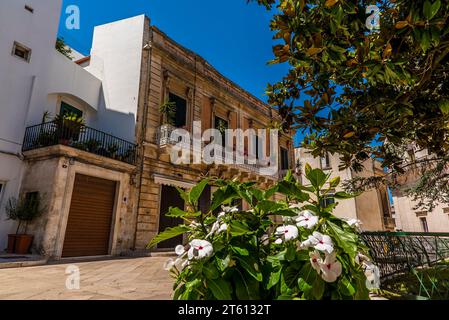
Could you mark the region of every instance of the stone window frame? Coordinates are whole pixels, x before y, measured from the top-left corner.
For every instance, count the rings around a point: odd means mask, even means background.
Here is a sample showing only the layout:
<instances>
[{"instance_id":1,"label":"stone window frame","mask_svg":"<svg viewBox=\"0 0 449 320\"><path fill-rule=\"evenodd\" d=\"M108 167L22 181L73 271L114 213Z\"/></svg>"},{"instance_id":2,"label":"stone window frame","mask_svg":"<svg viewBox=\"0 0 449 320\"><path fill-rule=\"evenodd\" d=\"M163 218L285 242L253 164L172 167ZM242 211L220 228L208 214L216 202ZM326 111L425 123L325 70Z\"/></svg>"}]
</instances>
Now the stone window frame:
<instances>
[{"instance_id":1,"label":"stone window frame","mask_svg":"<svg viewBox=\"0 0 449 320\"><path fill-rule=\"evenodd\" d=\"M186 107L187 111L186 118L186 130L192 133L193 129L194 105L194 86L188 81L177 75L170 70L166 69L163 73L164 77L164 81L162 93L162 103L167 99L170 93L176 95L181 98L186 100ZM162 122L162 114L161 116L161 124Z\"/></svg>"},{"instance_id":2,"label":"stone window frame","mask_svg":"<svg viewBox=\"0 0 449 320\"><path fill-rule=\"evenodd\" d=\"M14 41L12 49L11 54L18 59L19 59L28 63L30 63L31 59L32 51L33 50L28 47L17 41ZM25 56L23 57L22 57L15 52L19 49L25 52Z\"/></svg>"}]
</instances>

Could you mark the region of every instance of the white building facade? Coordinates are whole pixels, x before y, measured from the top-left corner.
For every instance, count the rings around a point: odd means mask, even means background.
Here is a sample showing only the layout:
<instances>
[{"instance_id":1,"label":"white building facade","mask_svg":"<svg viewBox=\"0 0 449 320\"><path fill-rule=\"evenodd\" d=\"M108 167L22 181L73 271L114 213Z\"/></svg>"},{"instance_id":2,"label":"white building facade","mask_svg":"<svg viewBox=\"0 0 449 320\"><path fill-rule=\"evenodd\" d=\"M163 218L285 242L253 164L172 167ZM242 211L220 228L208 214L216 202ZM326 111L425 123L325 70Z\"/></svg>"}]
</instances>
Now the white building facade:
<instances>
[{"instance_id":1,"label":"white building facade","mask_svg":"<svg viewBox=\"0 0 449 320\"><path fill-rule=\"evenodd\" d=\"M127 212L130 195L130 178L135 167L131 161L123 162L125 150L118 154L116 145L123 144L135 153L135 128L137 108L137 93L131 94L128 101L122 101L110 95L105 88L115 85L113 78L108 78L99 59L87 70L58 52L55 47L62 8L62 0L5 0L0 2L0 30L8 30L0 32L0 252L6 248L8 234L15 233L17 222L6 221L5 208L9 198L17 198L24 193L38 191L46 196L45 205L48 212L40 224L31 227L40 253L57 257L62 255L64 237L55 227L65 223L70 210L70 201L77 175L87 174L98 179L112 179L116 186L111 225L116 227L109 236L114 243L109 246L108 254L120 243L118 221L124 219L118 214ZM24 139L30 145L36 144L36 134L27 138L26 134L33 134L32 126L41 126L38 130L48 130L42 124L50 121L57 115L66 112L73 112L83 117L86 126L94 128L88 130L90 141L95 138L101 149L94 155L49 145L37 150L24 151ZM89 140L75 142L87 149ZM56 193L55 188L62 188L61 194ZM110 160L102 159L107 152ZM118 202L118 197L124 199L122 203ZM125 70L128 65L121 65ZM140 43L138 52L142 51ZM57 238L60 243L55 244Z\"/></svg>"}]
</instances>

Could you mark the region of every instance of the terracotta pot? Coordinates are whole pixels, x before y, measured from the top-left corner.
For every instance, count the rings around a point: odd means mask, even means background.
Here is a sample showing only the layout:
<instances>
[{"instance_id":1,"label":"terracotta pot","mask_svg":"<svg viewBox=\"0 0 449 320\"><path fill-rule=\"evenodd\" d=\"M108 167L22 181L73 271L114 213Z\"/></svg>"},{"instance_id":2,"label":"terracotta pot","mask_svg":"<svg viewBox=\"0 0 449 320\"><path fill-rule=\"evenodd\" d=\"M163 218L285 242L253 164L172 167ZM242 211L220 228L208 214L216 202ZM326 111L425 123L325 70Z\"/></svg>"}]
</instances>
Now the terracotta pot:
<instances>
[{"instance_id":1,"label":"terracotta pot","mask_svg":"<svg viewBox=\"0 0 449 320\"><path fill-rule=\"evenodd\" d=\"M13 254L15 253L15 249L16 237L18 237L14 234L10 234L9 236L8 234L8 242L7 253L9 254Z\"/></svg>"},{"instance_id":2,"label":"terracotta pot","mask_svg":"<svg viewBox=\"0 0 449 320\"><path fill-rule=\"evenodd\" d=\"M18 235L16 236L15 247L15 253L18 254L28 254L30 251L31 245L33 241L34 237L31 235Z\"/></svg>"}]
</instances>

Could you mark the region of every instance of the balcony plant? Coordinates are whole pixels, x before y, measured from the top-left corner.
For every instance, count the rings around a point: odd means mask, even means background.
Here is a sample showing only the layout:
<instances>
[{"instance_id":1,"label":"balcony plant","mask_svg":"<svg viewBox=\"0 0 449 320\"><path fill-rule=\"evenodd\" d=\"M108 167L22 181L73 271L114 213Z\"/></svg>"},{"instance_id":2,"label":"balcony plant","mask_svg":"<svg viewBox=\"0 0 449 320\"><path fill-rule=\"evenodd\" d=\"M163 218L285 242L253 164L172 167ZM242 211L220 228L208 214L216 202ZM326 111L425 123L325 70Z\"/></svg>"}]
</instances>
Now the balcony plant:
<instances>
[{"instance_id":1,"label":"balcony plant","mask_svg":"<svg viewBox=\"0 0 449 320\"><path fill-rule=\"evenodd\" d=\"M118 159L118 155L117 153L119 149L119 146L116 144L112 144L107 147L107 150L111 158L112 157L114 159Z\"/></svg>"},{"instance_id":2,"label":"balcony plant","mask_svg":"<svg viewBox=\"0 0 449 320\"><path fill-rule=\"evenodd\" d=\"M162 115L162 125L168 125L173 126L175 125L176 109L176 104L177 103L166 100L160 107L160 111Z\"/></svg>"},{"instance_id":3,"label":"balcony plant","mask_svg":"<svg viewBox=\"0 0 449 320\"><path fill-rule=\"evenodd\" d=\"M25 254L29 253L33 240L34 236L27 233L29 223L38 217L43 213L44 209L41 204L41 198L39 193L29 193L19 199L13 198L9 199L6 206L6 210L7 220L18 221L16 233L12 235L8 235L8 253ZM21 229L24 232L20 233Z\"/></svg>"},{"instance_id":4,"label":"balcony plant","mask_svg":"<svg viewBox=\"0 0 449 320\"><path fill-rule=\"evenodd\" d=\"M70 142L77 141L82 131L85 127L85 122L84 118L72 113L68 114L60 114L56 115L53 121L56 127L55 129L55 133L59 143L65 145L70 145Z\"/></svg>"},{"instance_id":5,"label":"balcony plant","mask_svg":"<svg viewBox=\"0 0 449 320\"><path fill-rule=\"evenodd\" d=\"M93 153L97 152L101 145L101 142L97 140L93 139L91 139L84 143L87 150L88 151Z\"/></svg>"},{"instance_id":6,"label":"balcony plant","mask_svg":"<svg viewBox=\"0 0 449 320\"><path fill-rule=\"evenodd\" d=\"M368 287L372 280L368 281L365 273L368 250L363 244L353 223L335 217L332 212L337 204L322 207L323 199L340 184L340 178L329 180L330 176L321 170L307 166L306 175L312 185L304 187L289 173L284 180L267 190L259 190L254 183L246 182L217 180L213 181L218 190L214 193L212 203L208 212L201 212L197 204L209 180L202 181L189 192L179 191L190 209L185 211L179 208L171 208L167 216L182 218L185 224L167 230L154 238L148 246L152 247L165 240L184 234L188 235L189 243L186 247L180 244L176 249L179 259L166 261L166 268L175 279L174 300L266 300L289 299L301 300L342 299L369 299ZM248 211L235 207L227 207L237 200L245 200L249 207ZM355 196L342 192L336 192L335 199L346 199ZM286 200L278 201L271 200L276 193L284 196ZM221 206L222 210L218 215L214 214Z\"/></svg>"}]
</instances>

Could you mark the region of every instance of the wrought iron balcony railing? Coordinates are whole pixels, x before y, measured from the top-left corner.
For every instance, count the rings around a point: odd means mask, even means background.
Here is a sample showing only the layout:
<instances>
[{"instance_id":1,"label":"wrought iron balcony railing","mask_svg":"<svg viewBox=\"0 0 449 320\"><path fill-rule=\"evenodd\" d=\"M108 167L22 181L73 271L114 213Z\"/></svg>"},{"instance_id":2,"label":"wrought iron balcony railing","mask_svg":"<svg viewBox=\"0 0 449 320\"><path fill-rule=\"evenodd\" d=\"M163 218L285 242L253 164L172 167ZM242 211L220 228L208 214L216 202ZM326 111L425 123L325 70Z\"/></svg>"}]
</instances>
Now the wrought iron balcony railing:
<instances>
[{"instance_id":1,"label":"wrought iron balcony railing","mask_svg":"<svg viewBox=\"0 0 449 320\"><path fill-rule=\"evenodd\" d=\"M137 146L134 144L101 131L82 125L67 121L61 122L49 122L29 127L26 129L22 151L28 151L56 145L64 145L95 154L131 164L135 164L136 160Z\"/></svg>"},{"instance_id":2,"label":"wrought iron balcony railing","mask_svg":"<svg viewBox=\"0 0 449 320\"><path fill-rule=\"evenodd\" d=\"M234 168L259 175L261 175L261 170L264 166L257 160L257 163L249 163L247 154L242 154L237 151L233 151L229 152L226 150L222 150L219 155L215 156L220 160L220 162ZM165 124L158 128L156 139L156 143L161 147L173 146L174 145L182 146L187 149L192 150L192 138L188 141L182 141L182 137L179 137L179 139L174 139L172 136L173 131L177 129L177 128L169 124ZM289 170L283 170L278 173L270 176L272 178L278 180L282 180L285 176ZM226 159L234 160L232 164L226 164ZM237 163L237 159L243 159L245 163ZM207 144L202 141L201 146L202 150Z\"/></svg>"},{"instance_id":3,"label":"wrought iron balcony railing","mask_svg":"<svg viewBox=\"0 0 449 320\"><path fill-rule=\"evenodd\" d=\"M399 232L395 233L381 232L369 232L362 234L362 239L369 248L373 259L380 269L382 282L398 274L409 272L414 268L427 266L431 266L439 262L449 258L449 233L413 233Z\"/></svg>"}]
</instances>

